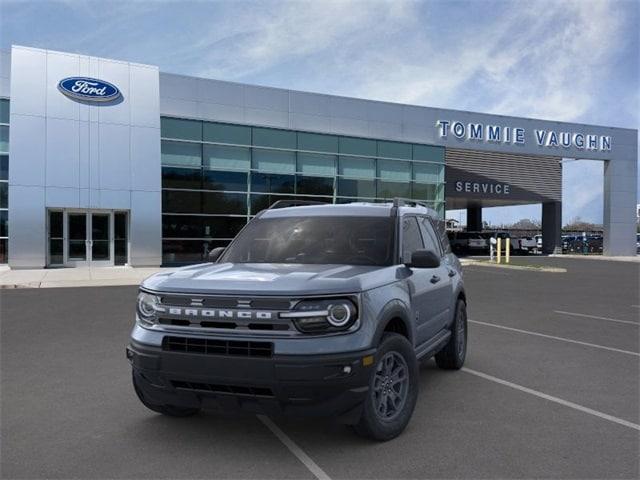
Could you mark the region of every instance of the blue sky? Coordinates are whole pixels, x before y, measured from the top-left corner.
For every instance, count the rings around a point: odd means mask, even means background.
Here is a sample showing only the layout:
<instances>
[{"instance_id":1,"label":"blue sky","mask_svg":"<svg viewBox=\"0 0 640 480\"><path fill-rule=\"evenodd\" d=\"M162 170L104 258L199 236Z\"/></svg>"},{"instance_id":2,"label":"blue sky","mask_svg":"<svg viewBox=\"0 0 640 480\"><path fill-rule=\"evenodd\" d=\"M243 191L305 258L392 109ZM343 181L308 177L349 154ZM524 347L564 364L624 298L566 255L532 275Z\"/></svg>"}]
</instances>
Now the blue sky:
<instances>
[{"instance_id":1,"label":"blue sky","mask_svg":"<svg viewBox=\"0 0 640 480\"><path fill-rule=\"evenodd\" d=\"M33 2L0 0L0 47L7 49L12 43L159 65L162 71L296 89L422 105L634 128L639 127L639 2L635 0L573 1L446 1L424 2L328 1L254 2L232 1L164 2L157 1L99 2L65 1ZM602 222L602 163L579 161L564 164L564 221L577 216L596 222ZM485 209L484 217L494 223L540 217L540 206Z\"/></svg>"}]
</instances>

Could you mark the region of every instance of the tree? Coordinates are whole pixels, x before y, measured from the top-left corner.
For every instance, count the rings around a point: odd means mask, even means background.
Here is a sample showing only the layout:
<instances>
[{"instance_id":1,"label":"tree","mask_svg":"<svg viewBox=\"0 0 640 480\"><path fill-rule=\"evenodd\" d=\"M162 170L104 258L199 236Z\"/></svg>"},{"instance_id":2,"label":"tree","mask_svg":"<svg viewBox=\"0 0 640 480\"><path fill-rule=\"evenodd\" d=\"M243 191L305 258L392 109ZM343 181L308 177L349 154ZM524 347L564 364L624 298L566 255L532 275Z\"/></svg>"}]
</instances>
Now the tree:
<instances>
[{"instance_id":1,"label":"tree","mask_svg":"<svg viewBox=\"0 0 640 480\"><path fill-rule=\"evenodd\" d=\"M568 231L597 231L602 230L602 225L595 224L587 221L582 220L579 216L576 216L567 223L563 228L563 230Z\"/></svg>"},{"instance_id":2,"label":"tree","mask_svg":"<svg viewBox=\"0 0 640 480\"><path fill-rule=\"evenodd\" d=\"M521 219L513 224L508 228L518 230L538 230L542 227L540 221L531 219Z\"/></svg>"}]
</instances>

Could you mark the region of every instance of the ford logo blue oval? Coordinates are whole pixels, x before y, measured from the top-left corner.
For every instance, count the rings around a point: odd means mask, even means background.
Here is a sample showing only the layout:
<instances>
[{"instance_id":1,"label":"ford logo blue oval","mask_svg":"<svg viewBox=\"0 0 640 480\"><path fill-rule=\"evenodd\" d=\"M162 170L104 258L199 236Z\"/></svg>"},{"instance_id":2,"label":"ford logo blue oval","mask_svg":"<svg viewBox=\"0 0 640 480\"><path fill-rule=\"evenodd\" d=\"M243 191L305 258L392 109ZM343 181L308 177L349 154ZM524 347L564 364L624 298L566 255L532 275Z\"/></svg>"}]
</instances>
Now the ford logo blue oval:
<instances>
[{"instance_id":1,"label":"ford logo blue oval","mask_svg":"<svg viewBox=\"0 0 640 480\"><path fill-rule=\"evenodd\" d=\"M59 90L66 96L76 99L94 102L105 102L112 101L120 97L120 90L114 85L108 82L94 78L84 77L69 77L61 80L58 85Z\"/></svg>"}]
</instances>

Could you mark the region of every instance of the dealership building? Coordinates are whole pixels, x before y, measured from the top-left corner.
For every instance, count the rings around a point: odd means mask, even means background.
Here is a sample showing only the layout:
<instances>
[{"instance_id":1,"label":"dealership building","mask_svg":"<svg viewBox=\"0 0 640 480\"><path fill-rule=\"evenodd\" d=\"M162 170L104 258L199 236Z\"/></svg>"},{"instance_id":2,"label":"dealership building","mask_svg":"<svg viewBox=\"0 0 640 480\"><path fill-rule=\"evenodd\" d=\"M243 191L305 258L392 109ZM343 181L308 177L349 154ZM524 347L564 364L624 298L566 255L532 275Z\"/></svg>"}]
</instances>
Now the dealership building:
<instances>
[{"instance_id":1,"label":"dealership building","mask_svg":"<svg viewBox=\"0 0 640 480\"><path fill-rule=\"evenodd\" d=\"M590 159L604 161L604 255L636 255L637 130L539 120L400 104L304 92L163 73L154 66L18 46L0 53L0 262L16 268L128 265L139 266L175 265L202 261L211 248L226 245L250 218L280 198L329 202L384 201L397 197L426 203L444 217L445 209L467 209L467 230L481 230L483 207L541 204L544 251L550 254L561 247L562 159Z\"/></svg>"}]
</instances>

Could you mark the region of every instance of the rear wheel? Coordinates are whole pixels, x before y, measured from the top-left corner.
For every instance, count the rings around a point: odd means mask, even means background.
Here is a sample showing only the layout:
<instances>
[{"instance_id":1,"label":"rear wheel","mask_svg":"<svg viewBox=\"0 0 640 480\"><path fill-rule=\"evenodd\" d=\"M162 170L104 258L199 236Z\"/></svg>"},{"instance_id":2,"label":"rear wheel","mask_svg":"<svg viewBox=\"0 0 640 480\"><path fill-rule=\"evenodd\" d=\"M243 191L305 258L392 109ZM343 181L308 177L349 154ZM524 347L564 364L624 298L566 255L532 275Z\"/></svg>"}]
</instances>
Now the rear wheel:
<instances>
[{"instance_id":1,"label":"rear wheel","mask_svg":"<svg viewBox=\"0 0 640 480\"><path fill-rule=\"evenodd\" d=\"M452 329L452 334L446 346L439 352L435 356L436 364L443 369L459 369L463 367L466 356L467 344L467 319L466 304L464 300L458 299L456 306L456 313Z\"/></svg>"},{"instance_id":2,"label":"rear wheel","mask_svg":"<svg viewBox=\"0 0 640 480\"><path fill-rule=\"evenodd\" d=\"M160 405L151 403L145 398L144 394L139 386L135 373L132 373L132 378L135 391L139 399L144 406L153 411L167 416L176 417L188 417L196 414L201 410L198 408L187 408L170 405Z\"/></svg>"},{"instance_id":3,"label":"rear wheel","mask_svg":"<svg viewBox=\"0 0 640 480\"><path fill-rule=\"evenodd\" d=\"M359 421L354 427L355 431L361 435L379 441L389 440L397 436L404 430L412 415L416 403L418 391L418 370L416 357L412 346L406 338L398 334L389 333L384 335L377 353L375 366L372 370L369 385L369 390L364 403L362 415Z\"/></svg>"}]
</instances>

